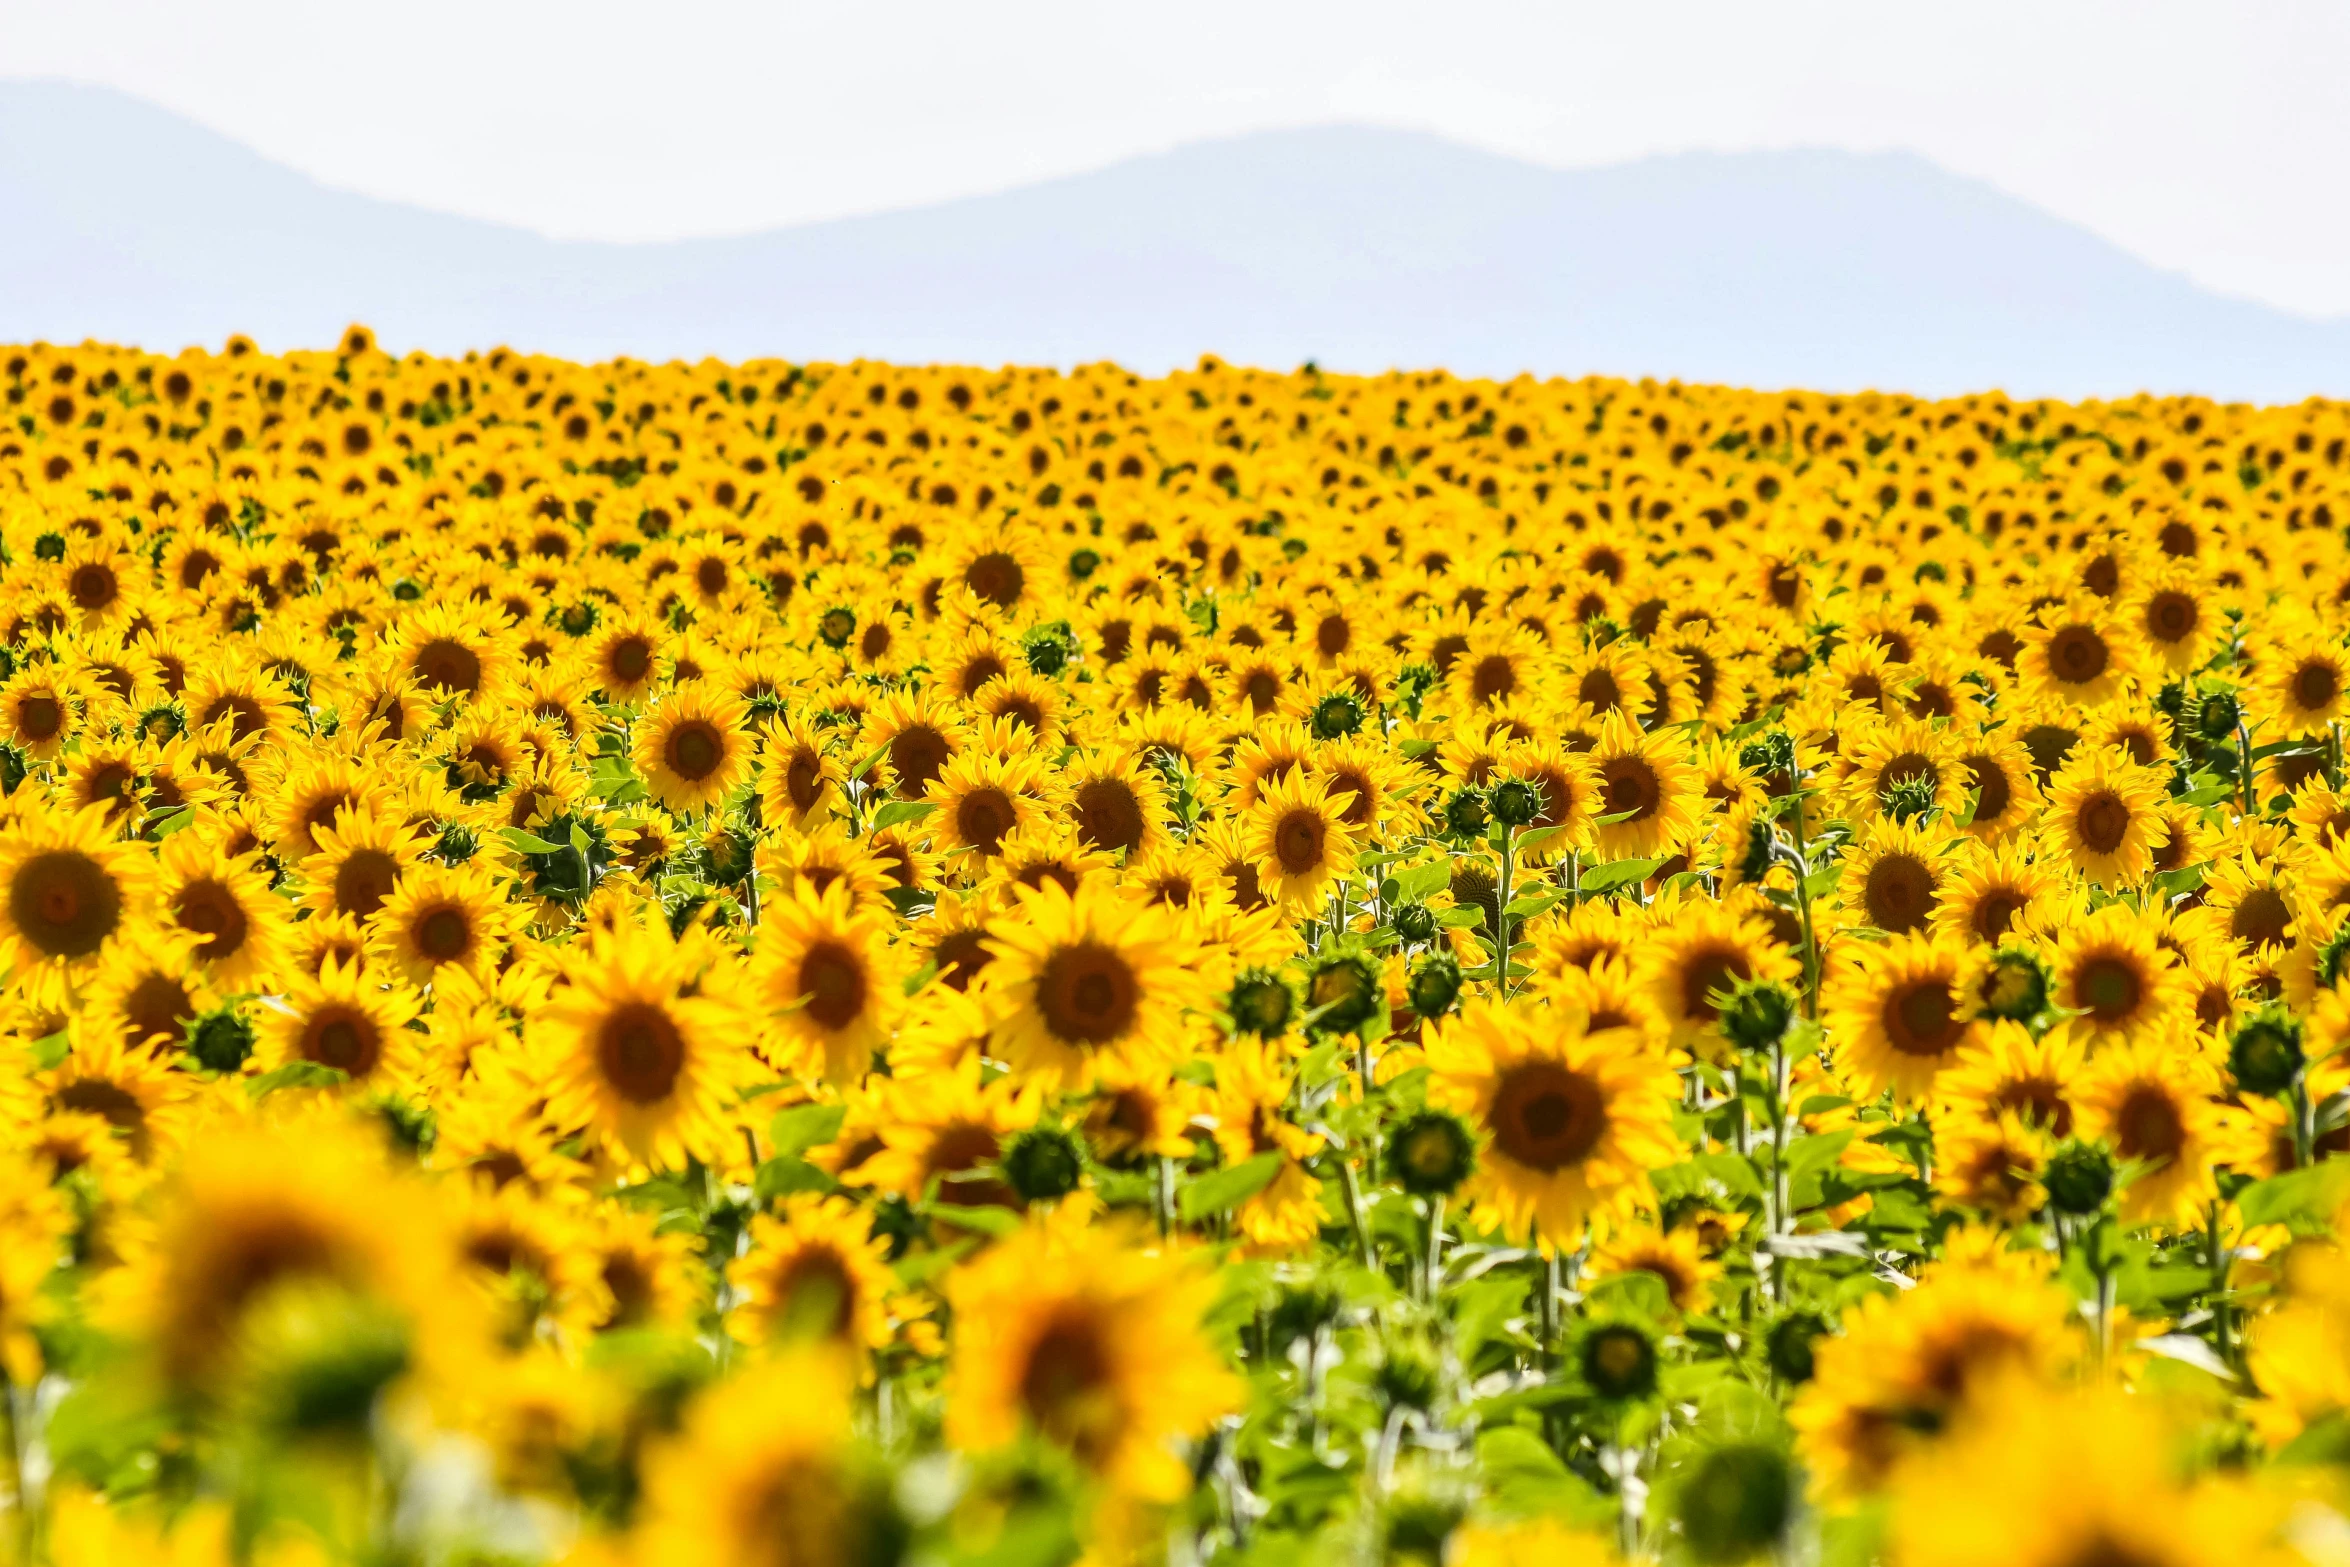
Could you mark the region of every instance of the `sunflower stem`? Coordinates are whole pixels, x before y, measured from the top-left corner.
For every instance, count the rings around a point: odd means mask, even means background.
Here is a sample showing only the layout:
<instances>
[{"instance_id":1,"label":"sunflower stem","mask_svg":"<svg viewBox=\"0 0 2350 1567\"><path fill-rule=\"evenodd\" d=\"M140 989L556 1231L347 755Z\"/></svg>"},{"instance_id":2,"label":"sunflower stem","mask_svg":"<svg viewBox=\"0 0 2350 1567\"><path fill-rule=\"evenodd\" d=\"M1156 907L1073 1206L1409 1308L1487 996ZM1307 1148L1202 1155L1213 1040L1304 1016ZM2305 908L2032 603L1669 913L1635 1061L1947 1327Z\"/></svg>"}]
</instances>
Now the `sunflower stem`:
<instances>
[{"instance_id":1,"label":"sunflower stem","mask_svg":"<svg viewBox=\"0 0 2350 1567\"><path fill-rule=\"evenodd\" d=\"M2305 1078L2296 1078L2286 1097L2287 1108L2290 1115L2297 1169L2306 1169L2313 1163L2315 1138L2314 1127L2314 1109Z\"/></svg>"},{"instance_id":2,"label":"sunflower stem","mask_svg":"<svg viewBox=\"0 0 2350 1567\"><path fill-rule=\"evenodd\" d=\"M2237 735L2241 760L2242 814L2247 821L2257 817L2255 771L2252 744L2247 723L2239 716Z\"/></svg>"},{"instance_id":3,"label":"sunflower stem","mask_svg":"<svg viewBox=\"0 0 2350 1567\"><path fill-rule=\"evenodd\" d=\"M1538 1316L1542 1362L1546 1370L1557 1365L1560 1328L1559 1301L1561 1292L1560 1259L1555 1244L1542 1252L1543 1264ZM1536 1248L1541 1249L1541 1240L1538 1233L1535 1239Z\"/></svg>"},{"instance_id":4,"label":"sunflower stem","mask_svg":"<svg viewBox=\"0 0 2350 1567\"><path fill-rule=\"evenodd\" d=\"M2231 1252L2224 1242L2223 1221L2224 1200L2215 1198L2208 1207L2207 1253L2211 1277L2211 1307L2216 1351L2223 1364L2234 1367L2235 1359L2232 1330L2226 1298L2232 1261Z\"/></svg>"},{"instance_id":5,"label":"sunflower stem","mask_svg":"<svg viewBox=\"0 0 2350 1567\"><path fill-rule=\"evenodd\" d=\"M1363 1216L1359 1186L1351 1160L1342 1151L1337 1160L1348 1219L1362 1263L1369 1271L1378 1272L1376 1259Z\"/></svg>"},{"instance_id":6,"label":"sunflower stem","mask_svg":"<svg viewBox=\"0 0 2350 1567\"><path fill-rule=\"evenodd\" d=\"M1803 797L1799 781L1794 800L1793 832L1796 854L1795 874L1797 902L1803 942L1804 1014L1808 1020L1816 1018L1819 980L1818 954L1808 884L1811 870L1805 829Z\"/></svg>"},{"instance_id":7,"label":"sunflower stem","mask_svg":"<svg viewBox=\"0 0 2350 1567\"><path fill-rule=\"evenodd\" d=\"M1174 1222L1176 1177L1174 1160L1171 1156L1159 1155L1157 1162L1154 1202L1159 1233L1163 1240L1171 1234Z\"/></svg>"},{"instance_id":8,"label":"sunflower stem","mask_svg":"<svg viewBox=\"0 0 2350 1567\"><path fill-rule=\"evenodd\" d=\"M1506 823L1501 823L1499 839L1499 874L1497 888L1496 929L1498 943L1496 977L1496 990L1505 1000L1509 993L1509 972L1512 947L1510 913L1514 829Z\"/></svg>"},{"instance_id":9,"label":"sunflower stem","mask_svg":"<svg viewBox=\"0 0 2350 1567\"><path fill-rule=\"evenodd\" d=\"M1438 1297L1442 1272L1443 1229L1446 1216L1447 1201L1444 1194L1438 1193L1430 1199L1427 1246L1425 1261L1425 1298L1432 1303Z\"/></svg>"}]
</instances>

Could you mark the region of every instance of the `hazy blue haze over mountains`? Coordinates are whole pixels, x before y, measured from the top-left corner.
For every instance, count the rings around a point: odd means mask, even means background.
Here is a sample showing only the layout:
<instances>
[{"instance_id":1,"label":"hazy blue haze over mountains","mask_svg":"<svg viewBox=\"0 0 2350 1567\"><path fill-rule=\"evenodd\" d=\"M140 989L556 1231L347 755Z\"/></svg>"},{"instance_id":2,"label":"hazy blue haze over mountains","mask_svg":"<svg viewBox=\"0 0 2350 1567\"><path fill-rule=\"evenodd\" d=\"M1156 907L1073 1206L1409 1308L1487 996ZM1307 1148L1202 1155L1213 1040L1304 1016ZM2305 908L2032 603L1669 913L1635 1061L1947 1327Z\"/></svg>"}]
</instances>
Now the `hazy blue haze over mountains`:
<instances>
[{"instance_id":1,"label":"hazy blue haze over mountains","mask_svg":"<svg viewBox=\"0 0 2350 1567\"><path fill-rule=\"evenodd\" d=\"M108 338L169 350L247 330L269 348L329 344L349 320L369 321L391 347L451 351L502 343L566 356L856 358L1067 364L1104 358L1154 372L1212 351L1243 363L1362 370L1436 365L1475 374L1647 374L1768 386L1895 387L1936 394L1996 385L2027 395L2118 395L2140 388L2273 400L2350 392L2350 327L2212 295L2048 214L1912 157L1815 151L1676 155L1598 170L1552 171L1404 131L1352 127L1272 132L1193 146L1002 194L737 238L644 245L574 243L334 191L169 113L101 88L0 82L0 340Z\"/></svg>"}]
</instances>

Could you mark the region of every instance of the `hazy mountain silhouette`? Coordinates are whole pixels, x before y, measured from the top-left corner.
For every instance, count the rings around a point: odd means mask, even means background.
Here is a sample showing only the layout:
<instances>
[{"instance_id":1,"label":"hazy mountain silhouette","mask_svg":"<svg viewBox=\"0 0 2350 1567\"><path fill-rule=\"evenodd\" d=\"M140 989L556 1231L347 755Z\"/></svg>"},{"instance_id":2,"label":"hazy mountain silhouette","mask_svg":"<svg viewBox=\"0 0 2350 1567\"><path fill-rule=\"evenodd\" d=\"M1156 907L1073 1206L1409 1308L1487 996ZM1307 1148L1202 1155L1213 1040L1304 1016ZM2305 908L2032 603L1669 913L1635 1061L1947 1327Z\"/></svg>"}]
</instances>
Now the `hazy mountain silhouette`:
<instances>
[{"instance_id":1,"label":"hazy mountain silhouette","mask_svg":"<svg viewBox=\"0 0 2350 1567\"><path fill-rule=\"evenodd\" d=\"M1482 374L1645 374L1750 384L2112 396L2143 388L2267 400L2350 393L2350 322L2316 321L2208 293L2040 210L1910 156L1815 151L1658 157L1598 170L1547 170L1410 132L1350 127L1264 133L1198 145L996 195L737 238L644 245L576 243L334 191L167 112L102 88L0 82L0 340L111 338L168 350L246 330L268 347L329 344L348 320L369 321L393 348L517 347L572 356L858 358L1067 364L1105 358L1154 372L1214 352L1241 363L1360 370L1429 365Z\"/></svg>"}]
</instances>

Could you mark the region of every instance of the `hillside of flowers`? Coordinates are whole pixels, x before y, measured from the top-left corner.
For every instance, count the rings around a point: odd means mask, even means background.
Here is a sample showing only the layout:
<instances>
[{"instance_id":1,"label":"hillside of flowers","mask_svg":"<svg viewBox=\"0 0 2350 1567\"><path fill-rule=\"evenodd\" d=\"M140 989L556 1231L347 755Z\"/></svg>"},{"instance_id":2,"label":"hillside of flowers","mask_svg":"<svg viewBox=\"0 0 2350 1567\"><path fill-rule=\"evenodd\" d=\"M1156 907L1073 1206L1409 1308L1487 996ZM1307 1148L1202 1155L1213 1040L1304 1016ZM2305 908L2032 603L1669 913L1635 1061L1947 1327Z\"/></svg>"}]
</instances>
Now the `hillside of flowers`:
<instances>
[{"instance_id":1,"label":"hillside of flowers","mask_svg":"<svg viewBox=\"0 0 2350 1567\"><path fill-rule=\"evenodd\" d=\"M2341 733L2350 709L2350 409L1750 392L1647 382L1196 372L393 357L357 327L332 352L0 350L0 1562L637 1567L1738 1563L2150 1567L2350 1561L2350 807Z\"/></svg>"}]
</instances>

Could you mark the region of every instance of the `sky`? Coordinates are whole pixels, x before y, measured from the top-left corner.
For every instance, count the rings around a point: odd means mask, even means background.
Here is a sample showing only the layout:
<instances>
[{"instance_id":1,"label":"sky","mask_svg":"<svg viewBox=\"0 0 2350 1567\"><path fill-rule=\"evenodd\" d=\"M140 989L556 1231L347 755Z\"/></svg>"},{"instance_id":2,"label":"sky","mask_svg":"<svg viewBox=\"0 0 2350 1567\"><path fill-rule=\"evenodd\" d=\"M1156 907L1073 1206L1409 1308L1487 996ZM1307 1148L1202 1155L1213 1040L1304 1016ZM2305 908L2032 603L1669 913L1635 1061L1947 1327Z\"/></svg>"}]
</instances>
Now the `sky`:
<instances>
[{"instance_id":1,"label":"sky","mask_svg":"<svg viewBox=\"0 0 2350 1567\"><path fill-rule=\"evenodd\" d=\"M1823 147L1912 151L2041 206L2207 288L2314 316L2350 316L2350 5L2283 0L1971 3L1553 3L1032 0L810 4L645 0L403 0L397 7L318 0L0 0L0 77L49 77L112 86L168 107L336 187L574 238L648 240L735 233L996 191L1196 140L1274 127L1353 121L1419 129L1554 167L1595 166L1671 151Z\"/></svg>"}]
</instances>

